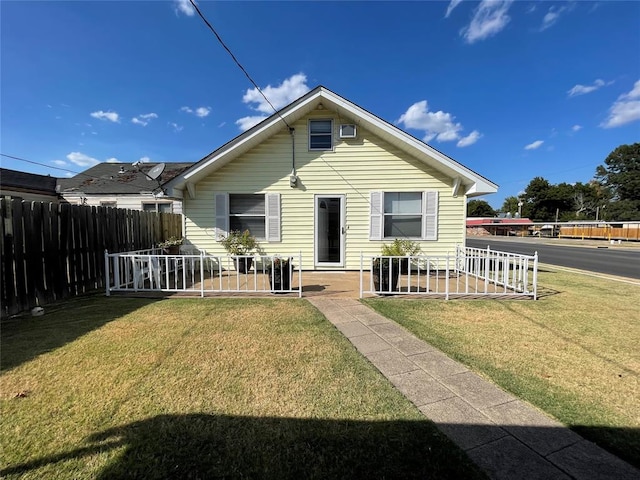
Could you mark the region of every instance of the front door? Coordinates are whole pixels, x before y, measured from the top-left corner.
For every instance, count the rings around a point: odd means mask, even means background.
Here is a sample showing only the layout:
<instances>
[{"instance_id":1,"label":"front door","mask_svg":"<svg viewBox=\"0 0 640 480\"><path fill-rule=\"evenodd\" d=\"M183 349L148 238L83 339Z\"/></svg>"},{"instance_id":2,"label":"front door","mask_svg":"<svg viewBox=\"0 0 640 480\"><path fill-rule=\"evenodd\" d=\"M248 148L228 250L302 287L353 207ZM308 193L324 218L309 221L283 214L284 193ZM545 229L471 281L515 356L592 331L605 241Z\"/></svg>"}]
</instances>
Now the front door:
<instances>
[{"instance_id":1,"label":"front door","mask_svg":"<svg viewBox=\"0 0 640 480\"><path fill-rule=\"evenodd\" d=\"M315 195L315 266L329 266L344 267L344 241L346 232L344 219L345 217L345 195Z\"/></svg>"}]
</instances>

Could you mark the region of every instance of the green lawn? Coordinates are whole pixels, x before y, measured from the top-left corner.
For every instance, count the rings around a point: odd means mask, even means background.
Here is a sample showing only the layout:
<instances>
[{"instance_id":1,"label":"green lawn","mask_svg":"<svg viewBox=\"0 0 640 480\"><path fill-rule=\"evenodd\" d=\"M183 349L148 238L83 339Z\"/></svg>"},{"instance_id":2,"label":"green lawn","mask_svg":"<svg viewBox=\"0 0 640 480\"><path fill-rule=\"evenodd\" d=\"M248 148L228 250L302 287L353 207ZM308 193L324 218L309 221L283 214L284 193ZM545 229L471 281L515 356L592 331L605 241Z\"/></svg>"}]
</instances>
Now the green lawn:
<instances>
[{"instance_id":1,"label":"green lawn","mask_svg":"<svg viewBox=\"0 0 640 480\"><path fill-rule=\"evenodd\" d=\"M303 300L211 299L152 300L93 296L47 308L43 317L17 319L2 323L0 389L2 420L0 427L0 478L106 479L121 478L204 478L223 477L272 478L484 478L457 447L451 443L381 376L316 310Z\"/></svg>"},{"instance_id":2,"label":"green lawn","mask_svg":"<svg viewBox=\"0 0 640 480\"><path fill-rule=\"evenodd\" d=\"M511 392L537 406L581 434L640 467L640 286L561 271L542 271L539 275L542 297L539 301L417 301L397 299L371 299L364 302L404 326L415 334Z\"/></svg>"}]
</instances>

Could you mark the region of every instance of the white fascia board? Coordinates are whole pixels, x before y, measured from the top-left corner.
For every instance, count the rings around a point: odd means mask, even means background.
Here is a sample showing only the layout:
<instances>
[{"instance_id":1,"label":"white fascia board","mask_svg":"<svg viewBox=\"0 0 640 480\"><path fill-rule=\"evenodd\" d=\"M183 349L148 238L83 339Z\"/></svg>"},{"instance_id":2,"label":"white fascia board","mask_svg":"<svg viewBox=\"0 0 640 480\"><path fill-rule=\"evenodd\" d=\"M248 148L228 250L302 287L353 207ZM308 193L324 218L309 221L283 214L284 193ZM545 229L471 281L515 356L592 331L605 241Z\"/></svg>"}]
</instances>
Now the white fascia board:
<instances>
[{"instance_id":1,"label":"white fascia board","mask_svg":"<svg viewBox=\"0 0 640 480\"><path fill-rule=\"evenodd\" d=\"M443 171L453 178L461 176L465 184L472 183L471 187L481 193L476 194L493 193L497 191L498 186L441 153L398 128L382 120L369 112L354 104L336 96L331 92L323 91L323 97L327 98L337 107L348 111L357 119L364 120L359 123L372 131L381 130L386 134L396 138L401 141L397 146L414 155L437 170ZM424 155L437 161L432 163L425 160ZM411 153L410 149L416 150ZM412 148L407 150L407 146Z\"/></svg>"},{"instance_id":2,"label":"white fascia board","mask_svg":"<svg viewBox=\"0 0 640 480\"><path fill-rule=\"evenodd\" d=\"M498 190L496 185L450 158L442 154L428 145L353 103L320 86L315 93L293 104L264 121L265 123L254 131L249 130L246 135L242 134L228 144L215 151L200 165L166 184L172 190L183 190L188 182L197 183L200 179L257 145L283 127L279 125L283 118L289 123L293 123L311 110L319 100L326 102L328 109L349 112L355 123L384 137L396 139L395 145L435 169L443 172L452 178L461 177L465 186L467 195L479 195L487 193L494 193Z\"/></svg>"},{"instance_id":3,"label":"white fascia board","mask_svg":"<svg viewBox=\"0 0 640 480\"><path fill-rule=\"evenodd\" d=\"M289 111L281 111L279 115L274 114L266 123L256 130L245 136L241 135L237 137L235 143L233 143L209 158L196 168L190 171L180 179L180 183L190 181L195 183L206 174L225 164L240 154L261 143L261 141L275 134L275 130L279 130L284 127L280 124L283 118L289 123L293 123L296 111L298 112L321 95L320 89L316 94L309 97L303 101L290 106ZM215 165L214 169L210 168Z\"/></svg>"}]
</instances>

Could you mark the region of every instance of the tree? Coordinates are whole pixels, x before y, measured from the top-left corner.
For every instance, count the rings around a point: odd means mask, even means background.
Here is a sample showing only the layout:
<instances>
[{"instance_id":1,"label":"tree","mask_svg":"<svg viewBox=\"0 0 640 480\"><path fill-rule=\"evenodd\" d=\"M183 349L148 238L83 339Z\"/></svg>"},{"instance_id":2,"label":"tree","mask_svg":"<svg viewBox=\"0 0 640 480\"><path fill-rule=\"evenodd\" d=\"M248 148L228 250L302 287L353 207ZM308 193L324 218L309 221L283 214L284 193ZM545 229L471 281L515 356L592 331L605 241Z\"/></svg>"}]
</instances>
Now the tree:
<instances>
[{"instance_id":1,"label":"tree","mask_svg":"<svg viewBox=\"0 0 640 480\"><path fill-rule=\"evenodd\" d=\"M470 200L467 205L467 217L494 217L496 214L495 210L484 200Z\"/></svg>"},{"instance_id":2,"label":"tree","mask_svg":"<svg viewBox=\"0 0 640 480\"><path fill-rule=\"evenodd\" d=\"M520 211L520 207L518 205L520 201L517 197L513 196L508 196L510 197L506 197L501 208L502 213L506 214L510 213L514 218L519 211Z\"/></svg>"},{"instance_id":3,"label":"tree","mask_svg":"<svg viewBox=\"0 0 640 480\"><path fill-rule=\"evenodd\" d=\"M607 205L607 218L613 220L640 220L640 142L629 145L621 145L611 152L605 160L605 165L597 166L595 178L602 186L605 196L609 201Z\"/></svg>"},{"instance_id":4,"label":"tree","mask_svg":"<svg viewBox=\"0 0 640 480\"><path fill-rule=\"evenodd\" d=\"M573 185L573 206L575 215L573 219L580 220L588 220L595 219L597 211L601 205L602 201L602 194L597 184L593 181L586 184L579 182Z\"/></svg>"},{"instance_id":5,"label":"tree","mask_svg":"<svg viewBox=\"0 0 640 480\"><path fill-rule=\"evenodd\" d=\"M552 187L550 183L542 177L536 177L530 181L526 188L522 197L524 202L523 209L523 216L530 218L535 221L550 221L554 219L555 213L550 196Z\"/></svg>"}]
</instances>

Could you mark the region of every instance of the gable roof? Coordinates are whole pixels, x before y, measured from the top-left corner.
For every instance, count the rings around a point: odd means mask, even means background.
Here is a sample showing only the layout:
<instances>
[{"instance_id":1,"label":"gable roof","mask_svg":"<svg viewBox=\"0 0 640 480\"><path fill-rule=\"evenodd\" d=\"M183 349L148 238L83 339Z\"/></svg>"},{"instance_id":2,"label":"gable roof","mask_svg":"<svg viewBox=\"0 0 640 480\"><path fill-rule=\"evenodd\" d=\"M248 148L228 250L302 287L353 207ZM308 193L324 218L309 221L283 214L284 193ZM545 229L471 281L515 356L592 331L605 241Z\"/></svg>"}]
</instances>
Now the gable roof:
<instances>
[{"instance_id":1,"label":"gable roof","mask_svg":"<svg viewBox=\"0 0 640 480\"><path fill-rule=\"evenodd\" d=\"M324 109L339 112L341 116L351 118L353 122L378 136L392 145L420 160L426 164L454 179L459 179L461 187L469 197L497 192L497 185L413 136L326 88L322 86L318 86L279 111L209 154L189 168L169 181L166 186L169 195L181 197L184 190L244 153L258 145L286 127L282 119L291 124L302 118L322 104Z\"/></svg>"},{"instance_id":2,"label":"gable roof","mask_svg":"<svg viewBox=\"0 0 640 480\"><path fill-rule=\"evenodd\" d=\"M88 194L138 194L152 191L158 187L158 183L147 178L144 174L159 163L148 163L140 164L139 170L129 164L102 162L70 178L63 178L57 179L61 194L83 193ZM161 184L166 182L193 165L193 161L188 163L167 163L160 179Z\"/></svg>"}]
</instances>

